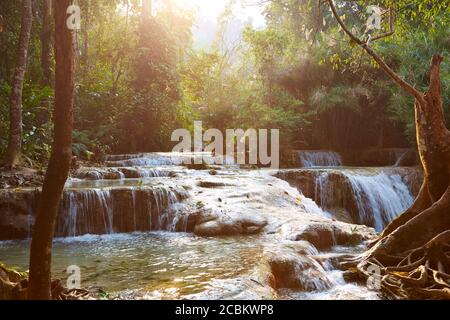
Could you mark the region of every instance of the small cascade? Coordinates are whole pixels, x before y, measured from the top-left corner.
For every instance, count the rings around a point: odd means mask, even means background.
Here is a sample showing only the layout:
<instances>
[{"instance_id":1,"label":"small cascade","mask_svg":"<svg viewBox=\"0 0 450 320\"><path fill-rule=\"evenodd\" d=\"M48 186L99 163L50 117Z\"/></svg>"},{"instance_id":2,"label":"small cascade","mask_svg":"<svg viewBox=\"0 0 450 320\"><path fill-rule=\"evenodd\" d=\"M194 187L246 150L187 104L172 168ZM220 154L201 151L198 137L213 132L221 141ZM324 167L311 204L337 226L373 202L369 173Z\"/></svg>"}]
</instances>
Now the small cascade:
<instances>
[{"instance_id":1,"label":"small cascade","mask_svg":"<svg viewBox=\"0 0 450 320\"><path fill-rule=\"evenodd\" d=\"M317 177L316 192L316 199L320 199L320 205L323 209L332 211L337 207L347 208L354 222L371 226L380 231L391 221L398 215L405 211L413 202L414 198L408 187L399 175L388 175L384 172L374 175L369 175L353 174L344 172L345 179L344 184L340 186L336 184L336 179L328 173L322 173Z\"/></svg>"},{"instance_id":2,"label":"small cascade","mask_svg":"<svg viewBox=\"0 0 450 320\"><path fill-rule=\"evenodd\" d=\"M298 156L301 167L337 167L342 166L342 160L341 156L337 153L332 151L322 151L298 151Z\"/></svg>"},{"instance_id":3,"label":"small cascade","mask_svg":"<svg viewBox=\"0 0 450 320\"><path fill-rule=\"evenodd\" d=\"M188 196L184 190L177 190L172 187L158 186L144 186L140 187L128 187L99 189L93 188L69 189L64 191L63 197L60 205L55 232L56 237L70 237L88 234L107 234L127 232L160 230L165 231L186 231L189 215L180 203ZM22 196L28 198L23 203L23 208L16 214L23 219L23 230L15 229L16 237L29 237L32 227L40 193L31 190L15 195L16 199ZM1 236L6 239L15 237L9 236L6 232Z\"/></svg>"},{"instance_id":4,"label":"small cascade","mask_svg":"<svg viewBox=\"0 0 450 320\"><path fill-rule=\"evenodd\" d=\"M157 166L172 166L179 165L193 161L197 157L201 157L205 154L201 153L164 153L147 153L135 155L115 155L105 157L105 162L108 167L134 167Z\"/></svg>"},{"instance_id":5,"label":"small cascade","mask_svg":"<svg viewBox=\"0 0 450 320\"><path fill-rule=\"evenodd\" d=\"M99 190L93 189L91 190L85 190L78 192L65 192L63 198L59 213L58 222L56 232L57 236L75 236L85 234L113 233L112 199L108 190Z\"/></svg>"},{"instance_id":6,"label":"small cascade","mask_svg":"<svg viewBox=\"0 0 450 320\"><path fill-rule=\"evenodd\" d=\"M89 234L107 234L127 232L160 230L171 231L175 229L182 232L183 219L188 219L180 216L186 212L174 211L170 208L184 198L186 194L164 187L130 187L132 188L93 189L69 190L65 191L58 218L56 235L62 237ZM170 210L170 214L165 212Z\"/></svg>"},{"instance_id":7,"label":"small cascade","mask_svg":"<svg viewBox=\"0 0 450 320\"><path fill-rule=\"evenodd\" d=\"M176 163L169 157L141 157L139 158L134 158L125 160L111 161L107 161L106 164L109 167L119 167L148 166L159 166L176 165L181 164L181 160L180 163Z\"/></svg>"},{"instance_id":8,"label":"small cascade","mask_svg":"<svg viewBox=\"0 0 450 320\"><path fill-rule=\"evenodd\" d=\"M204 163L212 165L213 164L235 165L236 161L233 157L224 155L214 155L208 152L185 152L181 153L153 153L134 155L110 156L105 156L105 164L109 167L142 167L159 166L157 167L166 166L178 166L186 164L200 163L200 164Z\"/></svg>"},{"instance_id":9,"label":"small cascade","mask_svg":"<svg viewBox=\"0 0 450 320\"><path fill-rule=\"evenodd\" d=\"M81 168L74 174L73 178L85 180L114 180L133 179L140 178L161 177L165 177L173 175L173 171L164 168L146 167L130 167L106 168L95 167L91 168Z\"/></svg>"},{"instance_id":10,"label":"small cascade","mask_svg":"<svg viewBox=\"0 0 450 320\"><path fill-rule=\"evenodd\" d=\"M373 220L373 225L377 231L381 231L392 220L411 206L414 200L413 196L399 175L387 176L384 172L374 177L356 176L349 177L359 209L362 221L368 221Z\"/></svg>"},{"instance_id":11,"label":"small cascade","mask_svg":"<svg viewBox=\"0 0 450 320\"><path fill-rule=\"evenodd\" d=\"M392 171L373 168L371 169L334 169L330 170L320 169L279 172L278 177L287 181L293 185L307 197L312 199L325 211L329 212L338 220L370 226L380 231L397 216L406 210L414 202L414 196L408 183L409 175L414 175L414 170L408 171Z\"/></svg>"}]
</instances>

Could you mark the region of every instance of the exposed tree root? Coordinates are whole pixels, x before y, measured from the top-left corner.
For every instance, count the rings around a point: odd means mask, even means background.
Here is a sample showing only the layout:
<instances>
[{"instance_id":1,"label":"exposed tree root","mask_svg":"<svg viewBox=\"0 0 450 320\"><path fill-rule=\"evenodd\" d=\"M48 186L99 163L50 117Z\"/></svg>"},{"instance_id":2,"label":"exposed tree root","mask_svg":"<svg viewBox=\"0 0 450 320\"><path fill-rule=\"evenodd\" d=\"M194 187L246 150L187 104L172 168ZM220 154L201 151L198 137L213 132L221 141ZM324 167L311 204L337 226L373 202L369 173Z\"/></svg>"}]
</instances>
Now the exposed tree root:
<instances>
[{"instance_id":1,"label":"exposed tree root","mask_svg":"<svg viewBox=\"0 0 450 320\"><path fill-rule=\"evenodd\" d=\"M375 256L370 255L362 260L353 271L362 273L366 278L370 277L376 281L380 281L381 291L388 296L399 299L450 299L450 229L435 237L424 245L415 249L407 251L398 255L384 255L382 264ZM375 279L378 276L373 273L375 265L380 271L379 278Z\"/></svg>"},{"instance_id":2,"label":"exposed tree root","mask_svg":"<svg viewBox=\"0 0 450 320\"><path fill-rule=\"evenodd\" d=\"M60 280L56 280L52 282L52 286L51 290L52 300L82 300L89 299L90 295L90 292L86 290L82 289L68 289L63 286Z\"/></svg>"},{"instance_id":3,"label":"exposed tree root","mask_svg":"<svg viewBox=\"0 0 450 320\"><path fill-rule=\"evenodd\" d=\"M361 256L341 262L342 267L349 269L346 276L354 280L373 279L375 270L380 271L379 280L382 291L389 296L402 299L450 299L450 133L447 128L444 114L440 73L440 66L444 57L436 53L432 58L429 76L429 87L426 93L421 92L397 74L370 46L370 40L359 39L346 25L339 14L333 0L327 0L333 15L343 31L349 36L351 40L367 52L390 78L415 99L415 110L417 145L424 173L424 181L418 197L411 208L392 222L384 231L378 240L371 244L371 249ZM376 37L372 41L393 34L392 27L390 32Z\"/></svg>"},{"instance_id":4,"label":"exposed tree root","mask_svg":"<svg viewBox=\"0 0 450 320\"><path fill-rule=\"evenodd\" d=\"M346 278L358 281L365 281L370 279L372 283L379 281L379 288L383 294L391 298L402 299L450 299L450 187L444 194L441 199L422 212L416 215L377 242L373 247L361 256L346 258L340 263L341 267L347 270Z\"/></svg>"},{"instance_id":5,"label":"exposed tree root","mask_svg":"<svg viewBox=\"0 0 450 320\"><path fill-rule=\"evenodd\" d=\"M12 269L8 269L6 266L0 263L0 300L23 300L27 299L28 284L28 274L25 272L19 272ZM51 286L51 294L52 300L85 300L95 298L95 292L91 292L83 289L68 289L63 286L63 282L60 280L53 280Z\"/></svg>"}]
</instances>

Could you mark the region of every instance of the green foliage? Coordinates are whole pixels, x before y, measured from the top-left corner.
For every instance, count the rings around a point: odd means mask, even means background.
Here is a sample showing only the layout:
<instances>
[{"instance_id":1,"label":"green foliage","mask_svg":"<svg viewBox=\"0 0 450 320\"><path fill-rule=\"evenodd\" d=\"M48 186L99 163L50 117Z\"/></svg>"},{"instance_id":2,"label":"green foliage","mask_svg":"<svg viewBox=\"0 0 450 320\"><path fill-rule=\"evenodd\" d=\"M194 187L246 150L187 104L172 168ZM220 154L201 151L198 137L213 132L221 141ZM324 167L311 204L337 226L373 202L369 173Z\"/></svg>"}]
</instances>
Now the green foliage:
<instances>
[{"instance_id":1,"label":"green foliage","mask_svg":"<svg viewBox=\"0 0 450 320\"><path fill-rule=\"evenodd\" d=\"M32 159L41 160L48 158L51 148L52 123L49 121L50 111L47 107L53 98L53 90L48 87L43 87L25 83L23 90L23 151L26 156ZM6 83L0 86L0 131L7 133L9 129L9 100L11 88ZM0 138L0 152L2 153L6 150L8 139L8 134L2 134Z\"/></svg>"},{"instance_id":2,"label":"green foliage","mask_svg":"<svg viewBox=\"0 0 450 320\"><path fill-rule=\"evenodd\" d=\"M371 97L371 93L370 90L361 85L350 86L342 85L338 85L330 88L322 87L317 89L312 95L310 101L311 105L314 106L316 112L321 113L334 108L348 108L358 113L362 112L362 107L363 103L368 101Z\"/></svg>"},{"instance_id":3,"label":"green foliage","mask_svg":"<svg viewBox=\"0 0 450 320\"><path fill-rule=\"evenodd\" d=\"M408 37L391 42L380 44L379 48L380 52L384 55L391 65L396 66L397 71L402 77L415 85L415 87L424 92L428 89L429 66L432 56L438 53L444 55L445 59L441 69L441 81L444 94L442 95L445 114L448 120L450 115L449 113L450 97L447 93L450 87L450 53L450 41L448 37L448 27L436 29L432 34L419 30L413 33ZM405 124L405 133L410 140L415 140L414 103L413 99L397 86L392 86L391 82L383 82L379 81L384 90L391 93L391 98L389 104L390 115L394 121Z\"/></svg>"},{"instance_id":4,"label":"green foliage","mask_svg":"<svg viewBox=\"0 0 450 320\"><path fill-rule=\"evenodd\" d=\"M167 1L166 6L160 10L156 16L142 18L134 5L130 6L128 15L118 14L116 4L107 2L98 4L98 8L92 8L88 34L81 34L80 43L88 41L88 50L83 45L81 52L81 68L78 74L76 102L76 118L75 152L80 155L93 153L150 151L167 149L171 131L178 126L184 111L176 109L180 104L179 73L179 64L190 41L190 30L191 22L189 13L181 12ZM171 22L176 23L176 27L171 26Z\"/></svg>"},{"instance_id":5,"label":"green foliage","mask_svg":"<svg viewBox=\"0 0 450 320\"><path fill-rule=\"evenodd\" d=\"M193 19L192 12L179 8L173 0L160 1L155 15L142 18L139 1L100 0L80 2L83 18L83 28L77 35L77 60L75 106L74 154L81 158L94 159L103 153L171 150L170 136L173 129L181 127L192 129L193 120L202 120L204 128L216 128L223 131L228 128L280 128L283 148L334 148L378 146L389 126L396 132L403 130L412 143L414 135L413 101L387 79L371 59L340 30L325 3L309 0L271 0L265 7L266 29L254 29L248 25L238 43L226 43L226 31L233 18L230 4L219 18L219 28L215 43L210 50L198 50L192 47L191 30ZM431 56L441 52L448 61L450 6L448 1L392 0L336 1L340 16L361 39L367 39L366 22L370 14L366 10L369 5L394 8L396 18L394 35L371 44L401 76L422 90L427 88L428 67ZM40 63L40 36L42 21L38 11L33 27L23 98L24 124L24 153L31 159L43 160L48 157L52 138L51 109L54 101L51 88L41 86L43 78ZM1 1L0 6L1 24L0 43L0 153L4 153L7 143L10 85L13 75L20 22L20 7L17 1ZM449 61L442 65L443 92L448 92L450 81ZM371 35L389 30L388 20L383 18L382 28ZM400 145L406 142L401 137L391 138L390 144ZM448 107L450 96L444 93L444 106Z\"/></svg>"}]
</instances>

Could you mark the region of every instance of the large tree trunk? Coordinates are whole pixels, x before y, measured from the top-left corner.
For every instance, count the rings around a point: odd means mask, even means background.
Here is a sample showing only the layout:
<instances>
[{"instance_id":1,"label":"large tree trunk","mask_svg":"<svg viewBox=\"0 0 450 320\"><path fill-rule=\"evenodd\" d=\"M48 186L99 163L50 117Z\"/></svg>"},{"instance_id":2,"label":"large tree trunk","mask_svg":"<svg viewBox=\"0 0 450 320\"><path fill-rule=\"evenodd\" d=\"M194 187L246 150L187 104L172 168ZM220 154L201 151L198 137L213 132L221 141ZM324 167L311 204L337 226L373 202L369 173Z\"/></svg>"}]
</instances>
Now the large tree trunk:
<instances>
[{"instance_id":1,"label":"large tree trunk","mask_svg":"<svg viewBox=\"0 0 450 320\"><path fill-rule=\"evenodd\" d=\"M441 96L440 67L443 57L435 55L432 61L430 73L430 86L422 101L415 102L417 141L418 149L424 172L424 181L418 197L412 207L390 224L384 231L381 236L383 244L376 245L392 252L413 249L428 242L438 234L450 229L450 205L447 200L450 196L449 189L450 159L450 132L446 129Z\"/></svg>"},{"instance_id":2,"label":"large tree trunk","mask_svg":"<svg viewBox=\"0 0 450 320\"><path fill-rule=\"evenodd\" d=\"M74 68L73 35L66 25L67 7L71 4L71 0L58 0L55 4L55 45L56 67L54 123L54 139L51 155L39 203L33 233L30 257L30 271L28 295L29 299L51 299L51 254L55 223L59 205L65 183L68 177L72 156L73 97L74 85Z\"/></svg>"},{"instance_id":3,"label":"large tree trunk","mask_svg":"<svg viewBox=\"0 0 450 320\"><path fill-rule=\"evenodd\" d=\"M26 70L29 43L32 24L32 5L31 0L22 0L22 14L21 27L16 60L16 66L12 86L12 90L10 98L10 121L8 145L4 161L6 166L11 169L19 165L21 159L22 139L23 130L22 125L22 101L23 83Z\"/></svg>"},{"instance_id":4,"label":"large tree trunk","mask_svg":"<svg viewBox=\"0 0 450 320\"><path fill-rule=\"evenodd\" d=\"M381 275L381 290L390 296L405 299L429 298L442 299L450 299L450 165L450 133L445 125L442 102L440 76L440 65L443 59L440 55L435 55L432 60L430 74L430 83L429 90L418 99L415 104L417 140L418 149L424 173L424 180L419 194L411 208L390 223L377 240L367 252L345 266L357 266L353 270L367 277L374 277L368 270L374 270L374 266L378 267Z\"/></svg>"},{"instance_id":5,"label":"large tree trunk","mask_svg":"<svg viewBox=\"0 0 450 320\"><path fill-rule=\"evenodd\" d=\"M419 194L412 207L396 219L386 228L370 250L361 256L343 264L344 267L357 266L350 273L358 273L366 278L373 277L374 266L379 268L381 276L381 289L389 295L398 298L439 298L450 299L450 133L446 127L443 109L440 74L440 65L444 58L439 55L433 56L430 71L429 90L425 93L420 92L394 72L368 44L355 36L347 27L337 13L333 0L327 0L337 21L345 33L371 56L388 76L415 99L415 108L417 143L419 153L424 172L424 180Z\"/></svg>"}]
</instances>

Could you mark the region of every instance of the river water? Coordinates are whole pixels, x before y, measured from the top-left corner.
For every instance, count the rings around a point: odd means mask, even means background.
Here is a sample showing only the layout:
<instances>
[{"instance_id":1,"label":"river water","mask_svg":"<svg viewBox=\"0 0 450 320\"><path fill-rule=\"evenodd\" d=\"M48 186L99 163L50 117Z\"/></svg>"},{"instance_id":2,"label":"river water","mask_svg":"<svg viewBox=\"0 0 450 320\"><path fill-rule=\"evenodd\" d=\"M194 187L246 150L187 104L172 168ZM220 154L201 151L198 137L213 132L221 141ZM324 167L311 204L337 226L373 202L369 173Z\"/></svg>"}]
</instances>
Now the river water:
<instances>
[{"instance_id":1,"label":"river water","mask_svg":"<svg viewBox=\"0 0 450 320\"><path fill-rule=\"evenodd\" d=\"M305 274L303 270L298 270L298 278L312 282L317 275L329 284L312 290L282 289L275 290L260 280L259 274L265 270L268 251L287 259L292 259L292 230L298 230L312 223L331 225L338 224L328 202L323 197L317 200L319 204L286 181L276 177L270 170L243 170L231 165L211 170L189 170L172 162L167 154L144 154L136 156L117 156L107 159L109 168L86 170L81 174L83 178L73 179L68 182L60 214L59 233L66 238L55 238L53 250L53 278L68 279L67 266L75 265L80 268L82 287L99 287L108 292L112 298L135 299L377 299L378 295L362 286L345 283L341 271L335 270L324 261L323 256L358 252L364 250L363 246L353 247L336 246L322 252L311 248L306 256L314 262L314 274ZM365 204L360 209L362 215L373 215L378 230L412 202L412 195L399 176L387 175L381 171L367 174L360 170L352 175L348 169L338 169L345 174L354 193L353 198ZM212 231L217 231L218 226L240 226L251 222L262 228L258 235L242 234L202 237L187 232L189 216L193 209L206 211L214 218ZM28 267L29 240L0 242L0 261L23 270ZM316 177L317 190L330 197L327 174L323 172ZM316 158L322 165L324 154L315 157L309 155L309 162ZM374 207L373 211L364 210L368 204ZM212 224L206 220L204 226ZM329 155L336 160L336 154Z\"/></svg>"}]
</instances>

